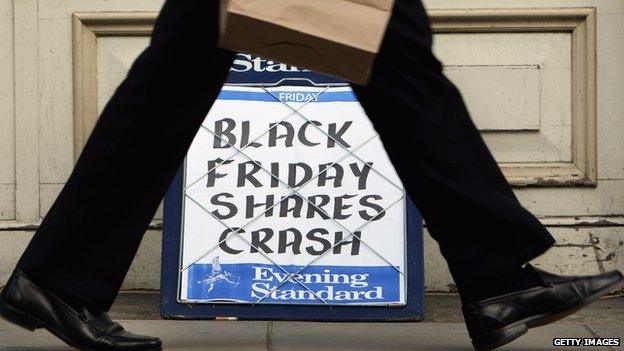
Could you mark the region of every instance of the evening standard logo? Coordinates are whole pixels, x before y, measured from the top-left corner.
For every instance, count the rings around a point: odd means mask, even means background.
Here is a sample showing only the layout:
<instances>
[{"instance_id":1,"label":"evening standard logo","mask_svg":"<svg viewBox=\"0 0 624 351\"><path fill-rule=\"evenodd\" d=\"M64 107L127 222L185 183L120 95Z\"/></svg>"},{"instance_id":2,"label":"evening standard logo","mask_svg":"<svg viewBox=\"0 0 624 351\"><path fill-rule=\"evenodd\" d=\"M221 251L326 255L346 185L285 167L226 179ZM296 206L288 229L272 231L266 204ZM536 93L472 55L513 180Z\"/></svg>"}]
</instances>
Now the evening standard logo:
<instances>
[{"instance_id":1,"label":"evening standard logo","mask_svg":"<svg viewBox=\"0 0 624 351\"><path fill-rule=\"evenodd\" d=\"M236 56L231 67L226 83L232 85L255 86L267 86L280 85L287 81L289 85L299 85L308 86L312 85L331 86L346 86L348 83L338 78L329 76L291 65L267 59L252 55L239 53Z\"/></svg>"},{"instance_id":2,"label":"evening standard logo","mask_svg":"<svg viewBox=\"0 0 624 351\"><path fill-rule=\"evenodd\" d=\"M399 284L400 274L394 266L313 266L286 265L281 268L271 264L253 263L243 263L221 264L219 268L213 268L213 264L197 263L188 268L187 298L196 301L222 301L278 303L318 304L324 301L336 304L370 304L375 305L398 301L401 293Z\"/></svg>"},{"instance_id":3,"label":"evening standard logo","mask_svg":"<svg viewBox=\"0 0 624 351\"><path fill-rule=\"evenodd\" d=\"M595 337L591 338L553 338L553 346L577 347L581 347L616 346L620 346L620 338L600 338Z\"/></svg>"},{"instance_id":4,"label":"evening standard logo","mask_svg":"<svg viewBox=\"0 0 624 351\"><path fill-rule=\"evenodd\" d=\"M266 72L270 73L283 72L293 73L304 72L310 72L309 70L303 69L299 69L298 67L264 59L263 58L246 54L238 54L230 70L239 73L243 73L251 71L258 72Z\"/></svg>"},{"instance_id":5,"label":"evening standard logo","mask_svg":"<svg viewBox=\"0 0 624 351\"><path fill-rule=\"evenodd\" d=\"M313 301L319 298L326 301L359 302L367 301L371 302L384 299L382 286L369 286L368 279L370 275L365 273L346 274L342 273L334 273L329 269L324 269L319 273L288 274L271 267L261 267L253 267L254 274L252 278L251 297L261 299L267 297L273 300L287 300L292 302L301 301ZM276 289L285 282L291 283L286 289ZM306 285L310 290L303 287L299 283ZM319 289L318 284L323 286Z\"/></svg>"}]
</instances>

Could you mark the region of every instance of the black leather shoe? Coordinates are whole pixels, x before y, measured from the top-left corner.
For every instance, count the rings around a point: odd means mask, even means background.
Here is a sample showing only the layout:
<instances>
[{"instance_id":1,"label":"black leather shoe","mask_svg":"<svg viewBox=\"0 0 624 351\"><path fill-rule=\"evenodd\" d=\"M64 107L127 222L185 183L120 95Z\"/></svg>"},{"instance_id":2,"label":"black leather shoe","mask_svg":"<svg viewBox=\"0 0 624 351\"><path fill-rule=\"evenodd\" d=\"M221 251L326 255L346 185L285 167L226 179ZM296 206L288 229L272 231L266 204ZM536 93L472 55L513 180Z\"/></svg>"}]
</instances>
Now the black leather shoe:
<instances>
[{"instance_id":1,"label":"black leather shoe","mask_svg":"<svg viewBox=\"0 0 624 351\"><path fill-rule=\"evenodd\" d=\"M533 267L531 268L542 278L544 285L499 296L468 304L462 307L465 320L474 348L478 351L486 351L494 349L510 342L526 333L528 329L549 324L575 312L583 307L618 288L624 281L622 273L615 271L600 275L592 276L561 276L549 273Z\"/></svg>"},{"instance_id":2,"label":"black leather shoe","mask_svg":"<svg viewBox=\"0 0 624 351\"><path fill-rule=\"evenodd\" d=\"M131 351L154 351L163 349L161 341L157 338L132 334L124 330L122 326L112 321L105 312L95 314L85 309L79 313L50 292L38 286L19 271L16 271L0 295L0 316L11 322L28 330L33 331L38 328L44 328L74 348L91 351L100 350L114 351L118 350Z\"/></svg>"}]
</instances>

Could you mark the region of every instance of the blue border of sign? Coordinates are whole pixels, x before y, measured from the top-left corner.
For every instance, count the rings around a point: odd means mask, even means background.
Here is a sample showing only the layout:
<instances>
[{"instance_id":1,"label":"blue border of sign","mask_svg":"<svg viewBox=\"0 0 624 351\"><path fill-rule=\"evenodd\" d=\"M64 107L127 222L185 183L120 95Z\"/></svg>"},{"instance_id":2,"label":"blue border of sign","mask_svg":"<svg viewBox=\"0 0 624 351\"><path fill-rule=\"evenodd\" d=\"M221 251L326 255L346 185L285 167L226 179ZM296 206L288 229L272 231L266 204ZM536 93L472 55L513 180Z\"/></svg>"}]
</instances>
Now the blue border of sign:
<instances>
[{"instance_id":1,"label":"blue border of sign","mask_svg":"<svg viewBox=\"0 0 624 351\"><path fill-rule=\"evenodd\" d=\"M180 168L166 194L164 204L164 222L161 277L161 317L169 319L203 319L210 320L221 319L252 320L280 320L350 322L400 322L419 321L424 318L424 294L423 229L421 216L412 201L408 198L406 207L407 215L407 284L407 302L405 306L392 307L382 306L344 306L302 305L250 304L191 304L178 302L177 295L181 230L182 226L183 168Z\"/></svg>"}]
</instances>

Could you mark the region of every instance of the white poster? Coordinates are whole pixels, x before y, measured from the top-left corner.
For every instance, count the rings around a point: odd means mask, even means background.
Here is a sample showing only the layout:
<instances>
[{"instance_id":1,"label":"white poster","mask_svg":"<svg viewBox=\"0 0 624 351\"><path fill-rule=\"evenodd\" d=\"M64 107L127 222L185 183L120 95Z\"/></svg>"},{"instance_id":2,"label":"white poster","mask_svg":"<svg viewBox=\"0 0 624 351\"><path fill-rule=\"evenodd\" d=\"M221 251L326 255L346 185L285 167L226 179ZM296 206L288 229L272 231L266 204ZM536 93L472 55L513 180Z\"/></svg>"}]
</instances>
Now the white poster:
<instances>
[{"instance_id":1,"label":"white poster","mask_svg":"<svg viewBox=\"0 0 624 351\"><path fill-rule=\"evenodd\" d=\"M402 185L384 150L381 142L350 88L333 79L249 56L238 55L230 78L203 124L186 157L184 177L179 301L190 303L274 303L299 304L404 305L406 300L406 232L405 197Z\"/></svg>"}]
</instances>

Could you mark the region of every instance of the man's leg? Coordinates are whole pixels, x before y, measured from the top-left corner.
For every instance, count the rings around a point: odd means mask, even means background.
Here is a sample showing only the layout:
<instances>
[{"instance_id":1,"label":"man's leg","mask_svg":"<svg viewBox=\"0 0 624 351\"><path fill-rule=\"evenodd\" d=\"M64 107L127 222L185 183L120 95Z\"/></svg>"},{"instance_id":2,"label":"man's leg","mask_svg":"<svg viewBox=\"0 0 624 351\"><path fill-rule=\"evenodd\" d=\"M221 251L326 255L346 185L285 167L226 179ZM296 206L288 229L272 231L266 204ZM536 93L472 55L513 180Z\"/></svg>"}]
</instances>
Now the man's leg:
<instances>
[{"instance_id":1,"label":"man's leg","mask_svg":"<svg viewBox=\"0 0 624 351\"><path fill-rule=\"evenodd\" d=\"M146 229L197 131L218 94L230 67L234 54L216 47L218 28L218 1L196 0L168 0L157 21L150 46L137 59L127 76L103 111L69 179L16 267L38 284L52 291L75 307L86 307L96 311L105 311L109 309L127 272Z\"/></svg>"},{"instance_id":2,"label":"man's leg","mask_svg":"<svg viewBox=\"0 0 624 351\"><path fill-rule=\"evenodd\" d=\"M550 247L555 241L540 222L520 205L470 118L460 94L454 85L442 74L441 65L431 52L431 35L427 16L420 0L397 0L393 14L368 87L353 86L356 94L379 134L406 188L425 218L428 230L438 242L460 292L465 301L496 295L506 289L501 279Z\"/></svg>"},{"instance_id":3,"label":"man's leg","mask_svg":"<svg viewBox=\"0 0 624 351\"><path fill-rule=\"evenodd\" d=\"M490 351L524 334L530 328L551 323L572 313L617 288L624 280L622 273L615 271L596 276L570 277L560 276L522 265L546 250L555 242L543 225L520 205L471 120L458 90L441 72L441 65L431 52L431 35L427 16L419 0L396 0L395 8L368 87L354 86L354 90L382 139L387 151L408 191L425 218L429 231L438 242L462 297L462 308L470 337L477 351Z\"/></svg>"}]
</instances>

